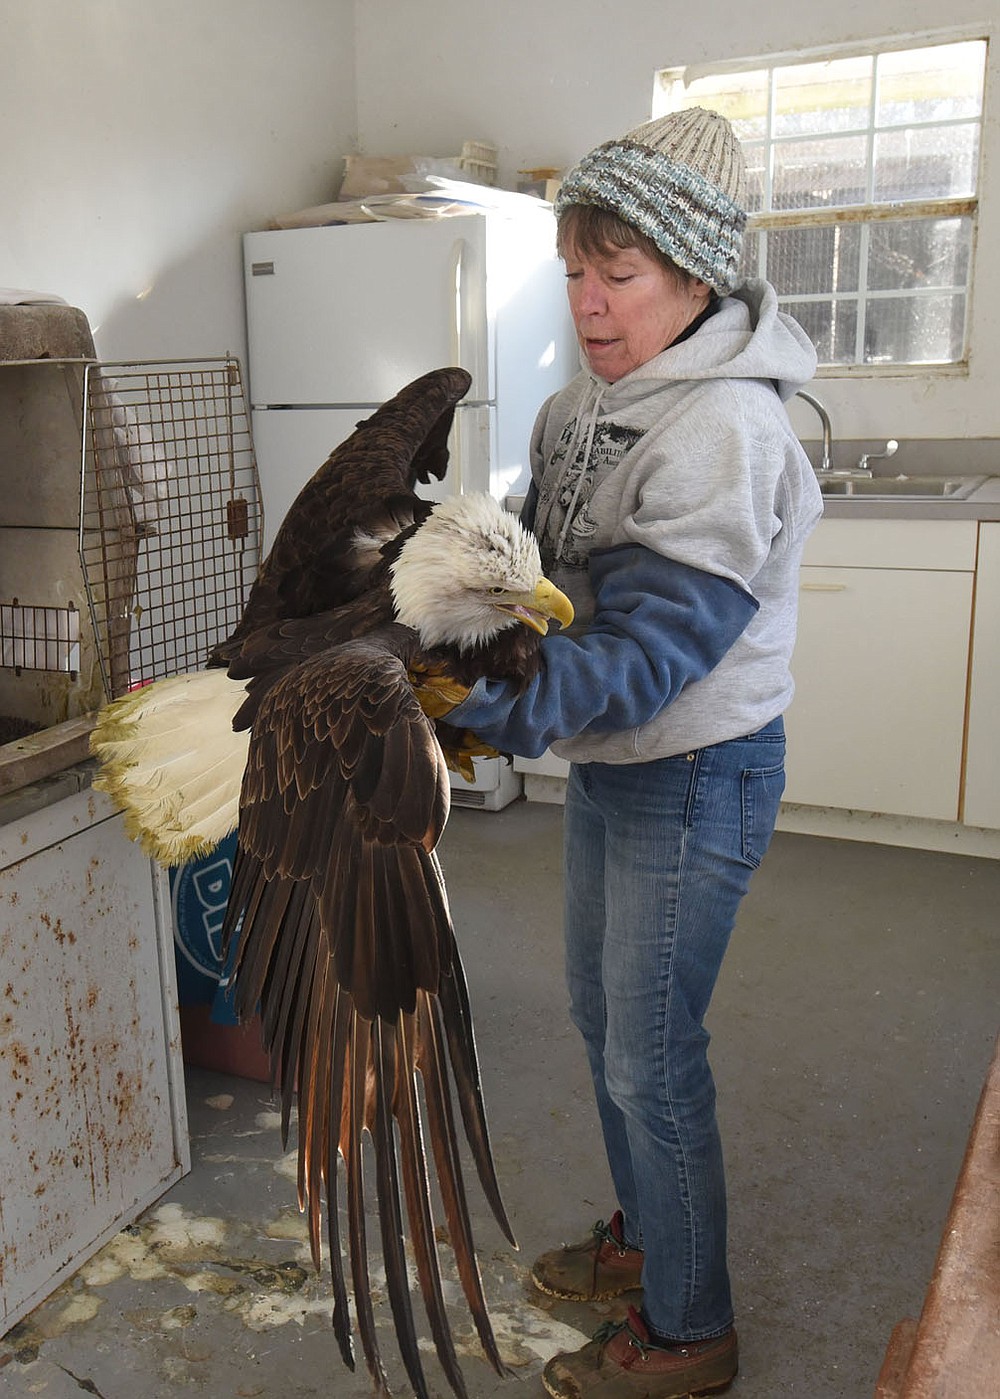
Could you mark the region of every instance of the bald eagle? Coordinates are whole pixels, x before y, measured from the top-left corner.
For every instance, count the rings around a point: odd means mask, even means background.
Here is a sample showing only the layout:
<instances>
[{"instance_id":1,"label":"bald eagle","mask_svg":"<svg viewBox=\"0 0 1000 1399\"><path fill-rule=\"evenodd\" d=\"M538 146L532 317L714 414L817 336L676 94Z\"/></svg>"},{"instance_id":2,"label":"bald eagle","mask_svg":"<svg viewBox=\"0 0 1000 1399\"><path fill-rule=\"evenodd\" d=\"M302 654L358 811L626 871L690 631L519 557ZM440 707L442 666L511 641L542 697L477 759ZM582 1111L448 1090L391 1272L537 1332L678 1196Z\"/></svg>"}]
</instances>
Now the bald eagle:
<instances>
[{"instance_id":1,"label":"bald eagle","mask_svg":"<svg viewBox=\"0 0 1000 1399\"><path fill-rule=\"evenodd\" d=\"M504 1370L483 1297L458 1152L454 1097L485 1196L504 1234L514 1244L491 1156L467 988L436 850L449 812L449 767L466 765L476 742L420 707L428 682L464 691L483 673L526 683L538 667L538 643L552 618L565 625L573 616L568 600L543 577L534 539L488 495L453 496L434 506L417 496L415 486L446 475L448 430L470 376L444 368L409 384L332 453L289 509L232 636L216 647L205 671L159 681L107 706L91 740L100 768L97 783L123 808L128 833L163 863L176 863L210 849L234 827L239 834L222 942L230 949L237 1013L247 1019L259 1010L287 1143L293 1099L298 1098L298 1192L317 1269L322 1255L321 1198L325 1191L335 1333L345 1364L355 1368L337 1207L343 1181L348 1253L358 1330L374 1387L387 1392L368 1277L362 1137L366 1128L374 1143L376 1194L388 1294L402 1360L416 1394L425 1395L403 1245L404 1204L420 1288L441 1367L457 1395L465 1392L445 1310L423 1137L426 1123L447 1228L465 1296L485 1352L499 1373Z\"/></svg>"}]
</instances>

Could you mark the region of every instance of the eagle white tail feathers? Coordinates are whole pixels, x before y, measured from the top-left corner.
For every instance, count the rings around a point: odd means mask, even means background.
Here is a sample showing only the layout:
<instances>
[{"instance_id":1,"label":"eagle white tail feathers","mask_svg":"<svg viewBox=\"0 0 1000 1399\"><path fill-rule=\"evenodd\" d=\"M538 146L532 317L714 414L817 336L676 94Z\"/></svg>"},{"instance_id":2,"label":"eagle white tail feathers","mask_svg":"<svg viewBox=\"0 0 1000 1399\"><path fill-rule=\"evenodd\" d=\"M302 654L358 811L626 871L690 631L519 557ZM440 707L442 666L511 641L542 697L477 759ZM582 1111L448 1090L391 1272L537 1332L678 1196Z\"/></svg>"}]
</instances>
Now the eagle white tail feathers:
<instances>
[{"instance_id":1,"label":"eagle white tail feathers","mask_svg":"<svg viewBox=\"0 0 1000 1399\"><path fill-rule=\"evenodd\" d=\"M157 681L107 705L100 714L89 745L102 766L93 786L108 793L124 814L126 832L162 865L179 864L206 853L236 828L240 790L248 753L249 732L234 733L231 722L246 694L246 683L231 680L223 668L194 672Z\"/></svg>"}]
</instances>

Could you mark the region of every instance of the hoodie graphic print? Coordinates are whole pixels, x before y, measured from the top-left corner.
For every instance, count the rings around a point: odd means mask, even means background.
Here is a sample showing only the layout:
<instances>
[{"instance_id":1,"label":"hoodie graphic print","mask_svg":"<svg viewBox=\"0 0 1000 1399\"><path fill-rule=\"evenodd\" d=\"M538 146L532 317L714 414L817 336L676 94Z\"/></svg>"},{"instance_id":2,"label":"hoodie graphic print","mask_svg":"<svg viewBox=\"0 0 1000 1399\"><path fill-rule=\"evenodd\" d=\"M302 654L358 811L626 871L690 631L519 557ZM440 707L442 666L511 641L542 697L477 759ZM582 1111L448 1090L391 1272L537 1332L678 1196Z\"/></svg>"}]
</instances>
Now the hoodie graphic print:
<instances>
[{"instance_id":1,"label":"hoodie graphic print","mask_svg":"<svg viewBox=\"0 0 1000 1399\"><path fill-rule=\"evenodd\" d=\"M547 482L539 492L536 519L543 567L547 573L559 564L576 569L585 568L598 525L589 510L589 501L597 483L614 469L642 437L644 430L609 422L595 424L588 457L581 436L579 418L575 416L564 428L553 450Z\"/></svg>"}]
</instances>

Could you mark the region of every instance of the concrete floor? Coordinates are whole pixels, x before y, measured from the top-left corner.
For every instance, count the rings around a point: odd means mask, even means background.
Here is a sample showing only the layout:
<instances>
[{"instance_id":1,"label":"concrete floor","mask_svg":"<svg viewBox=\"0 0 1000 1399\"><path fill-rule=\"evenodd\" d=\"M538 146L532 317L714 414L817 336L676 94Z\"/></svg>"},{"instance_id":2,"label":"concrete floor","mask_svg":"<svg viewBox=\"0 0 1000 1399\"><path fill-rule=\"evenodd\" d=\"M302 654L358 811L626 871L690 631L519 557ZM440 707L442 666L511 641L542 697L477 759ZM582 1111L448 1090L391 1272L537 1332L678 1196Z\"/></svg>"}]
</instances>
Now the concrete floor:
<instances>
[{"instance_id":1,"label":"concrete floor","mask_svg":"<svg viewBox=\"0 0 1000 1399\"><path fill-rule=\"evenodd\" d=\"M857 1399L871 1395L892 1325L919 1310L998 1027L1000 862L779 834L743 908L712 1011L713 1050L730 1179L732 1264L743 1366L731 1393L739 1399ZM352 1377L341 1365L328 1321L328 1288L304 1260L301 1223L266 1086L191 1069L188 1088L193 1170L0 1344L0 1388L5 1398L169 1399L188 1391L211 1396L330 1396L365 1399L371 1392L364 1369ZM581 1047L566 1018L560 947L560 807L519 804L499 814L455 810L441 850L468 972L499 1175L522 1251L511 1251L470 1185L486 1293L512 1378L501 1381L479 1356L462 1306L451 1311L471 1399L543 1392L538 1373L550 1353L580 1344L609 1311L550 1301L533 1293L526 1269L541 1248L582 1234L613 1209ZM386 1303L377 1312L394 1389L409 1392L394 1353ZM432 1395L450 1394L431 1353L425 1367Z\"/></svg>"}]
</instances>

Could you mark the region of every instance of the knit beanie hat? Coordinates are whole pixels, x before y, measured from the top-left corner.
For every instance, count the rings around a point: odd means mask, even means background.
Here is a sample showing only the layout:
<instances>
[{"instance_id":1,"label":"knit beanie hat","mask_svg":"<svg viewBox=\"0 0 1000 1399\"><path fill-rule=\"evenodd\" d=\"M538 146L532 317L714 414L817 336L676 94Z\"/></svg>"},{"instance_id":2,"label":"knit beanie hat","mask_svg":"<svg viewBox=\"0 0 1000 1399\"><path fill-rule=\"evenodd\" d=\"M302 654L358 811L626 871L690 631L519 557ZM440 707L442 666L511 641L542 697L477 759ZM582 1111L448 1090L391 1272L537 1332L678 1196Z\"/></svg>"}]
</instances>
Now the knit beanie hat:
<instances>
[{"instance_id":1,"label":"knit beanie hat","mask_svg":"<svg viewBox=\"0 0 1000 1399\"><path fill-rule=\"evenodd\" d=\"M745 162L740 144L728 120L714 111L695 107L652 120L628 132L623 138L604 143L584 157L564 178L554 206L557 217L571 204L597 205L610 211L648 237L673 262L724 295L734 291L739 281L737 274L745 222Z\"/></svg>"}]
</instances>

